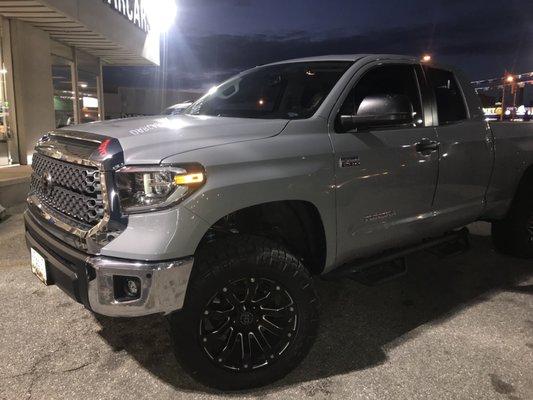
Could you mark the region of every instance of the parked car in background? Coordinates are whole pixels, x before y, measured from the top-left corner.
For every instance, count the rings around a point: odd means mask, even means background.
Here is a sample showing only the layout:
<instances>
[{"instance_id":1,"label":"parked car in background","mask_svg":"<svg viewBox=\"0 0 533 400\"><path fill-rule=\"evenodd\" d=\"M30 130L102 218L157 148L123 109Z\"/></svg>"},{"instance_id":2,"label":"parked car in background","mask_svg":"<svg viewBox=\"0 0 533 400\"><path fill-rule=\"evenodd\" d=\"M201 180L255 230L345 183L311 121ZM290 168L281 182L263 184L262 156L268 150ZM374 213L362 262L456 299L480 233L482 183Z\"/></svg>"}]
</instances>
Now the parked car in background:
<instances>
[{"instance_id":1,"label":"parked car in background","mask_svg":"<svg viewBox=\"0 0 533 400\"><path fill-rule=\"evenodd\" d=\"M188 107L184 114L109 121L59 129L42 137L36 148L25 222L34 273L46 284L55 284L93 312L114 317L131 317L157 313L168 315L177 358L185 370L204 384L223 389L241 389L267 384L286 375L302 361L312 345L318 329L318 300L312 276L380 279L404 270L403 258L407 253L437 245L460 243L466 232L458 229L478 219L491 222L495 247L502 252L520 257L533 258L533 124L486 122L480 102L469 83L454 69L395 55L340 55L291 60L250 69L218 86Z\"/></svg>"},{"instance_id":2,"label":"parked car in background","mask_svg":"<svg viewBox=\"0 0 533 400\"><path fill-rule=\"evenodd\" d=\"M165 109L163 113L165 115L178 115L184 113L187 108L194 102L190 101L187 101L185 102L179 103L171 106Z\"/></svg>"}]
</instances>

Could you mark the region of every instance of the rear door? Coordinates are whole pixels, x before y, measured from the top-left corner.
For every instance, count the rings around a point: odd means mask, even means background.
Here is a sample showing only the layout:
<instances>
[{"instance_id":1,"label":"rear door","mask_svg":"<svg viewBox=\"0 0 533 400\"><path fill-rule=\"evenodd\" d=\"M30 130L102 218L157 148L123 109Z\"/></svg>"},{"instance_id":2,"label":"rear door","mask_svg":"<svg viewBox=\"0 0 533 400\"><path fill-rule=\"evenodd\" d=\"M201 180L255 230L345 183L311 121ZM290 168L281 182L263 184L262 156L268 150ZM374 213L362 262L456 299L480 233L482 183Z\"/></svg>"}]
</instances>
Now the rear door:
<instances>
[{"instance_id":1,"label":"rear door","mask_svg":"<svg viewBox=\"0 0 533 400\"><path fill-rule=\"evenodd\" d=\"M456 75L451 71L437 68L425 67L426 77L434 98L434 117L438 139L440 143L439 156L439 179L434 204L438 222L443 228L450 227L455 227L475 220L482 213L485 203L485 196L492 171L492 146L490 129L481 116L472 117L459 81Z\"/></svg>"},{"instance_id":2,"label":"rear door","mask_svg":"<svg viewBox=\"0 0 533 400\"><path fill-rule=\"evenodd\" d=\"M367 65L354 76L351 84L338 102L329 125L335 127L331 134L336 160L336 190L338 238L338 263L352 258L366 256L378 250L401 245L425 236L427 218L432 216L432 203L437 181L438 163L438 154L436 150L421 150L419 143L436 143L437 137L431 122L431 109L425 110L426 99L423 90L423 74L420 67L407 63L381 61ZM376 95L407 95L413 106L413 123L397 125L376 126L344 132L338 128L339 115L356 115L364 97Z\"/></svg>"}]
</instances>

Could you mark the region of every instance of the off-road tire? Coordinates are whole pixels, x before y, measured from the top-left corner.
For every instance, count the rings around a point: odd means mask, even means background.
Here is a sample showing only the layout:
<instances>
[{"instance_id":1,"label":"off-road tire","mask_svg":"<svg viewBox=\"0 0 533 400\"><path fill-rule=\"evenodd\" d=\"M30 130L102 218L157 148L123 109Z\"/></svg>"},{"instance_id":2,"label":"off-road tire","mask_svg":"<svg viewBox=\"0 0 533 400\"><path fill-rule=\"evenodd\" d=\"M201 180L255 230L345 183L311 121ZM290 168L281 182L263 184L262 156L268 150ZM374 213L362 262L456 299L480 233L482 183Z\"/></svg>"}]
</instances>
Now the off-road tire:
<instances>
[{"instance_id":1,"label":"off-road tire","mask_svg":"<svg viewBox=\"0 0 533 400\"><path fill-rule=\"evenodd\" d=\"M318 324L318 301L311 276L300 260L282 246L264 238L238 234L222 239L206 245L199 249L192 272L183 309L169 316L170 330L176 356L183 369L195 379L207 386L223 390L241 390L265 385L283 377L292 370L304 359L312 345L316 335ZM232 370L215 355L206 350L207 334L201 330L211 322L205 321L208 304L223 308L220 304L226 299L222 289L227 293L229 285L246 285L248 281L257 282L258 279L266 286L275 281L275 287L272 299L278 296L289 296L295 305L289 309L296 314L288 314L298 322L288 324L289 333L282 335L287 341L286 334L290 338L290 342L280 354L272 350L273 354L265 355L266 364L258 367L247 365L244 356L245 351L242 349L242 364L238 364L240 370ZM235 332L242 332L240 338L247 337L253 345L255 350L263 348L251 333L246 331L253 328L242 325L243 313L229 323L236 323ZM248 303L257 315L262 312L255 303ZM265 316L255 315L257 323L261 324ZM259 325L257 329L269 336L270 332ZM251 290L246 286L245 300ZM260 297L257 293L260 289L255 286L255 296ZM237 343L244 346L243 339ZM248 319L244 318L246 324Z\"/></svg>"}]
</instances>

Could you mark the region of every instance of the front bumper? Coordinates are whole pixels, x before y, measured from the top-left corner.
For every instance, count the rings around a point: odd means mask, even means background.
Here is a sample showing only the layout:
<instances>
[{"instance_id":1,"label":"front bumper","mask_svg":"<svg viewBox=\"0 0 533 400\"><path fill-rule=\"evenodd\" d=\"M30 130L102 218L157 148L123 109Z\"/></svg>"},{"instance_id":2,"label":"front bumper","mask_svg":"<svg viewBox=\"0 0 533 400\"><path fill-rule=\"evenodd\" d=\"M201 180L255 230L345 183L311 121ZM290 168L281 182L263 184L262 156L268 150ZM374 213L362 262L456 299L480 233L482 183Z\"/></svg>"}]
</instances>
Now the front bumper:
<instances>
[{"instance_id":1,"label":"front bumper","mask_svg":"<svg viewBox=\"0 0 533 400\"><path fill-rule=\"evenodd\" d=\"M27 210L24 216L26 231L26 239L28 246L38 251L45 259L50 284L55 284L77 301L96 313L116 317L132 317L160 313L167 314L182 308L193 263L193 257L161 262L134 261L100 256L92 257L63 243L47 232L47 228ZM120 300L115 293L114 276L136 277L140 282L140 297L133 300Z\"/></svg>"}]
</instances>

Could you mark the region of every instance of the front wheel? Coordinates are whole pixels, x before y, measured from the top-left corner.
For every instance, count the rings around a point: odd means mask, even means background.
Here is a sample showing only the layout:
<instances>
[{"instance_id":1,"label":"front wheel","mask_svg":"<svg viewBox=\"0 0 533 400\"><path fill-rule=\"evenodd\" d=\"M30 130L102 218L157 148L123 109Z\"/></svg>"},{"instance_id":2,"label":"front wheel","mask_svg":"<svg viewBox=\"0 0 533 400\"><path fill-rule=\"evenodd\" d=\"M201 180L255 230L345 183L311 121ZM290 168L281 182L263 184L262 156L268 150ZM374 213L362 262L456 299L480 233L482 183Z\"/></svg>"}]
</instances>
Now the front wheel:
<instances>
[{"instance_id":1,"label":"front wheel","mask_svg":"<svg viewBox=\"0 0 533 400\"><path fill-rule=\"evenodd\" d=\"M197 380L211 387L227 390L243 389L265 385L284 376L300 363L308 352L316 335L318 320L317 298L313 286L312 278L299 260L282 247L263 238L241 235L235 235L208 245L199 250L183 310L169 317L175 353L182 367Z\"/></svg>"}]
</instances>

